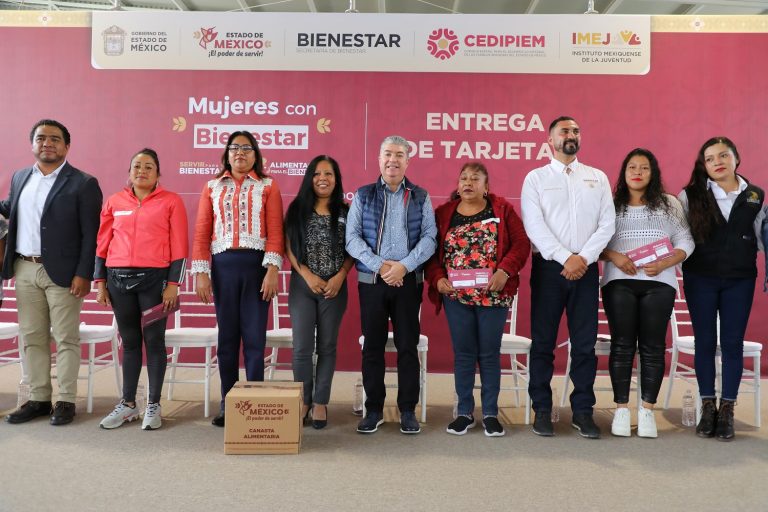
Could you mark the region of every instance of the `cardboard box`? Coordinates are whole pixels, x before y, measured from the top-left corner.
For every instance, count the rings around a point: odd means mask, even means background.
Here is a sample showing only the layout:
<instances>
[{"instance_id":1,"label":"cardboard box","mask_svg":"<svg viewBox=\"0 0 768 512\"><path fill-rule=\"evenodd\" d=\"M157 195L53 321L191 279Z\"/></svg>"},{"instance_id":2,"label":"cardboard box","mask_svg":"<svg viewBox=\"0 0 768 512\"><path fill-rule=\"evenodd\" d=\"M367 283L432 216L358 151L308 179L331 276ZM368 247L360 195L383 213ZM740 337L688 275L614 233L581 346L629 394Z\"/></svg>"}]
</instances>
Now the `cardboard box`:
<instances>
[{"instance_id":1,"label":"cardboard box","mask_svg":"<svg viewBox=\"0 0 768 512\"><path fill-rule=\"evenodd\" d=\"M295 454L299 452L302 430L301 411L303 384L294 382L237 382L227 395L225 403L225 437L224 448L225 454Z\"/></svg>"}]
</instances>

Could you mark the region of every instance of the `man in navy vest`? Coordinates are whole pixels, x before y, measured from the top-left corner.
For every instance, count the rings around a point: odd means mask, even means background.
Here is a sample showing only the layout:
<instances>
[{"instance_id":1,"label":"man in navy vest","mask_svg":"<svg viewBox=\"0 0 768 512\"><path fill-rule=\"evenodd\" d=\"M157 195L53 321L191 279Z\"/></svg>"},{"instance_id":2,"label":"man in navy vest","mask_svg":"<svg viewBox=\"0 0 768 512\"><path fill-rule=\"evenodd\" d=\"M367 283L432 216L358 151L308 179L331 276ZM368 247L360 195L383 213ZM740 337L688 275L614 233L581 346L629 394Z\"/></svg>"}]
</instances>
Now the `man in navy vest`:
<instances>
[{"instance_id":1,"label":"man in navy vest","mask_svg":"<svg viewBox=\"0 0 768 512\"><path fill-rule=\"evenodd\" d=\"M379 158L381 177L374 183L362 187L357 191L349 212L346 231L346 250L357 262L361 325L364 338L362 366L363 383L366 394L366 414L357 427L358 432L368 434L375 432L383 422L383 408L386 394L384 382L385 364L385 347L388 336L388 322L392 320L394 341L398 354L398 406L400 413L400 431L405 434L416 434L420 432L420 425L414 414L420 391L418 349L420 330L419 313L423 287L423 265L435 251L437 233L432 205L428 193L404 177L409 163L409 143L401 136L388 136L381 143Z\"/></svg>"}]
</instances>

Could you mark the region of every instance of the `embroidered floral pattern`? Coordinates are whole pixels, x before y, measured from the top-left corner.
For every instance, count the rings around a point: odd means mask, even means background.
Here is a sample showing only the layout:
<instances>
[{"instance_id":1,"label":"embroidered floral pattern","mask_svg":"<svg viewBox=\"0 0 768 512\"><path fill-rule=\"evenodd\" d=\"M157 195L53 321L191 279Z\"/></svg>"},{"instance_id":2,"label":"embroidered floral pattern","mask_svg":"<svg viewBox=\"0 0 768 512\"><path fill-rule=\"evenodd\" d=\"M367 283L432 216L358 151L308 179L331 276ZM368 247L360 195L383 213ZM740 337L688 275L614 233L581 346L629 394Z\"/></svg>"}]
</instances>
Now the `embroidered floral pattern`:
<instances>
[{"instance_id":1,"label":"embroidered floral pattern","mask_svg":"<svg viewBox=\"0 0 768 512\"><path fill-rule=\"evenodd\" d=\"M484 222L480 219L475 221L456 225L448 230L444 243L445 257L445 265L447 269L467 269L490 268L495 270L496 266L495 258L497 250L498 227L496 222ZM502 307L511 307L512 298L503 296L500 292L492 292L486 291L482 288L467 288L449 294L449 298L471 306Z\"/></svg>"}]
</instances>

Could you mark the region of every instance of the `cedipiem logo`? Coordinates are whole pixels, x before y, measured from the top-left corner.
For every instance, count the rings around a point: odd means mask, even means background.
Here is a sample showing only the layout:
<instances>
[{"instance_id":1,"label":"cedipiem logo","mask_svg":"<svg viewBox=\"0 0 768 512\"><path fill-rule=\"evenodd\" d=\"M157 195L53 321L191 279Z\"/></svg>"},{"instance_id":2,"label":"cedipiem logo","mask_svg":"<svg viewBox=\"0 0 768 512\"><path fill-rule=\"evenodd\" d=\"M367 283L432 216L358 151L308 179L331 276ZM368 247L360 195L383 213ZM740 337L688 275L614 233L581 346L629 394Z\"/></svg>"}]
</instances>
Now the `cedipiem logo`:
<instances>
[{"instance_id":1,"label":"cedipiem logo","mask_svg":"<svg viewBox=\"0 0 768 512\"><path fill-rule=\"evenodd\" d=\"M445 28L440 28L432 31L428 37L427 48L431 55L441 60L445 60L449 59L457 53L459 49L459 38L453 30Z\"/></svg>"}]
</instances>

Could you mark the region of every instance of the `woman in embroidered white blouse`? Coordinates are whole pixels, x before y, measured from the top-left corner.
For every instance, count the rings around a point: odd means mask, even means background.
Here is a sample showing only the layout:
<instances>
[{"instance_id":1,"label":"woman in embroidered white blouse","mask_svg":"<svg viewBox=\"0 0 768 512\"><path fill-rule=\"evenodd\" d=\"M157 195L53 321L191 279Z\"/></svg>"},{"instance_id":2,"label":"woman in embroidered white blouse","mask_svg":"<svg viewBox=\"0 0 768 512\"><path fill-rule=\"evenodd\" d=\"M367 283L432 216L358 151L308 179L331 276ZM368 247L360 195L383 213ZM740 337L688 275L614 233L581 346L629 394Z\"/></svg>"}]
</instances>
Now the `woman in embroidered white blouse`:
<instances>
[{"instance_id":1,"label":"woman in embroidered white blouse","mask_svg":"<svg viewBox=\"0 0 768 512\"><path fill-rule=\"evenodd\" d=\"M247 381L264 381L264 352L269 303L278 291L278 271L282 264L284 241L281 194L276 181L264 173L262 156L254 136L248 131L236 131L229 136L222 157L222 171L204 186L198 208L193 247L192 272L196 273L196 292L203 303L214 301L219 331L217 353L219 371L221 379L221 411L211 422L216 426L224 427L224 398L238 379L240 346L241 338Z\"/></svg>"}]
</instances>

